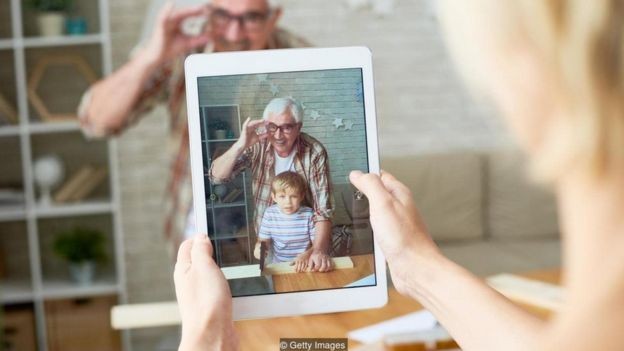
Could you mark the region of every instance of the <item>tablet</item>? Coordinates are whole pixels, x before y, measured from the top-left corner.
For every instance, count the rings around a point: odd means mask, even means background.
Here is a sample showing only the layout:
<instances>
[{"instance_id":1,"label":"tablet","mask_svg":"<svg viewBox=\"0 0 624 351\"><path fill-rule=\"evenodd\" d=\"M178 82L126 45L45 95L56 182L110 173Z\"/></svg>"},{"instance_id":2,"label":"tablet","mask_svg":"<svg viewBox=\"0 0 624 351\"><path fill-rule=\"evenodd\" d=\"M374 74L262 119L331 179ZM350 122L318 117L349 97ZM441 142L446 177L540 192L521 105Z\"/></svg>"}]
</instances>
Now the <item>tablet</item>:
<instances>
[{"instance_id":1,"label":"tablet","mask_svg":"<svg viewBox=\"0 0 624 351\"><path fill-rule=\"evenodd\" d=\"M197 229L208 234L214 248L214 258L228 280L233 298L233 318L241 319L334 312L379 307L388 302L385 263L380 249L374 244L367 199L348 182L350 170L379 173L379 161L371 51L363 47L319 49L290 49L191 55L186 59L185 68L194 211ZM326 272L309 271L310 258L315 262L331 262L333 270Z\"/></svg>"}]
</instances>

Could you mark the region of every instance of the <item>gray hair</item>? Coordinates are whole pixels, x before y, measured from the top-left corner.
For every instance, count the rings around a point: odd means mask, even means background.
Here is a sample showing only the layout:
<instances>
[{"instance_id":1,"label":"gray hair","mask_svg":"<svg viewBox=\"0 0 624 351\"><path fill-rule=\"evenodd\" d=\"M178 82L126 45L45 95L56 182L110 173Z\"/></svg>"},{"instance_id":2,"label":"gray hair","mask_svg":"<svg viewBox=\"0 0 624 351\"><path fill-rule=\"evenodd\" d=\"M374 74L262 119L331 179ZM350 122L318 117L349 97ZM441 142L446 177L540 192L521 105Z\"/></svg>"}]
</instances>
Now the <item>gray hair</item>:
<instances>
[{"instance_id":1,"label":"gray hair","mask_svg":"<svg viewBox=\"0 0 624 351\"><path fill-rule=\"evenodd\" d=\"M270 101L265 108L263 115L263 119L267 121L271 114L278 115L288 111L297 123L302 123L304 114L301 104L294 99L289 97L282 98L275 98Z\"/></svg>"}]
</instances>

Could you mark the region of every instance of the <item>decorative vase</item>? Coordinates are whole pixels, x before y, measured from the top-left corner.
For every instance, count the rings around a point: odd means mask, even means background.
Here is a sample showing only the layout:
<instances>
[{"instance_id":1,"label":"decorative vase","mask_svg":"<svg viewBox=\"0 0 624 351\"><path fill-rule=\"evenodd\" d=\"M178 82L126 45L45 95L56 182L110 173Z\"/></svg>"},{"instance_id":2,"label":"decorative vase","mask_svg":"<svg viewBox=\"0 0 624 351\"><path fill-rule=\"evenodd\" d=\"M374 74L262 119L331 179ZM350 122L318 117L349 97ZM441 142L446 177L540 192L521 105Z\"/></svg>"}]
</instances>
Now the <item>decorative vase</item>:
<instances>
[{"instance_id":1,"label":"decorative vase","mask_svg":"<svg viewBox=\"0 0 624 351\"><path fill-rule=\"evenodd\" d=\"M87 23L85 18L83 17L77 16L79 17L74 17L66 19L66 33L70 35L83 35L87 33Z\"/></svg>"},{"instance_id":2,"label":"decorative vase","mask_svg":"<svg viewBox=\"0 0 624 351\"><path fill-rule=\"evenodd\" d=\"M88 286L93 284L95 273L95 263L92 261L85 261L78 263L69 263L69 271L71 280L78 285L83 286Z\"/></svg>"},{"instance_id":3,"label":"decorative vase","mask_svg":"<svg viewBox=\"0 0 624 351\"><path fill-rule=\"evenodd\" d=\"M217 197L219 202L221 202L224 196L225 197L227 195L228 191L228 189L226 185L220 184L218 184L213 187L213 195L214 193Z\"/></svg>"},{"instance_id":4,"label":"decorative vase","mask_svg":"<svg viewBox=\"0 0 624 351\"><path fill-rule=\"evenodd\" d=\"M63 35L65 23L65 15L60 12L43 12L38 14L37 19L40 35L45 37L52 36L59 36Z\"/></svg>"},{"instance_id":5,"label":"decorative vase","mask_svg":"<svg viewBox=\"0 0 624 351\"><path fill-rule=\"evenodd\" d=\"M51 203L51 190L62 181L65 173L63 163L59 156L54 154L42 156L35 160L33 170L35 183L39 186L40 193L39 205L43 206L49 206Z\"/></svg>"},{"instance_id":6,"label":"decorative vase","mask_svg":"<svg viewBox=\"0 0 624 351\"><path fill-rule=\"evenodd\" d=\"M220 139L218 140L226 139L227 131L228 130L214 130L213 133L214 139Z\"/></svg>"}]
</instances>

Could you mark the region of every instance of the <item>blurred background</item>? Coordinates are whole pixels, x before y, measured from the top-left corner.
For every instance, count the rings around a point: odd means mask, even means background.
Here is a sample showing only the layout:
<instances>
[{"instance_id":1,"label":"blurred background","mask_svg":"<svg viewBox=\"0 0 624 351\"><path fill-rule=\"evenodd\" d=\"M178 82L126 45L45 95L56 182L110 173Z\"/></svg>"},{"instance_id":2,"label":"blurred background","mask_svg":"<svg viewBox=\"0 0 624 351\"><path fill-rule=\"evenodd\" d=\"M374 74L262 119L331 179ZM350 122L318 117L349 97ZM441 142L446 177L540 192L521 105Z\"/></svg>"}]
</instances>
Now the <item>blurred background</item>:
<instances>
[{"instance_id":1,"label":"blurred background","mask_svg":"<svg viewBox=\"0 0 624 351\"><path fill-rule=\"evenodd\" d=\"M91 140L84 138L75 116L80 97L89 84L123 64L134 47L148 34L161 1L75 0L70 8L62 1L0 0L0 291L4 324L0 350L175 350L178 328L156 328L120 333L110 329L109 308L121 302L134 303L173 300L172 259L162 226L164 193L170 163L165 150L169 128L166 110L159 107L115 140ZM364 45L373 51L381 164L410 186L432 233L447 254L480 275L537 269L559 265L559 246L555 206L551 193L528 184L522 171L522 159L493 108L473 98L460 81L444 45L431 0L284 0L280 25L319 47Z\"/></svg>"}]
</instances>

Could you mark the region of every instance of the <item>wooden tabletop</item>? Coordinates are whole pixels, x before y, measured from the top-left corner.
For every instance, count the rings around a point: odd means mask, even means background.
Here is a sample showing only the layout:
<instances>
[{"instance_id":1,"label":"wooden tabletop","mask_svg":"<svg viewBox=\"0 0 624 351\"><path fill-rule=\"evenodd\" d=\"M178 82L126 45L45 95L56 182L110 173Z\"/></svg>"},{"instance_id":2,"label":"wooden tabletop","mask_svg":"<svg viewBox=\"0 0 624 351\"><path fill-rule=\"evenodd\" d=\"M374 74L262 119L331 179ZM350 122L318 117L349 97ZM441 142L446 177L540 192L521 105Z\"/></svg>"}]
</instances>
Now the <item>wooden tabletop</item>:
<instances>
[{"instance_id":1,"label":"wooden tabletop","mask_svg":"<svg viewBox=\"0 0 624 351\"><path fill-rule=\"evenodd\" d=\"M241 350L279 350L279 338L345 338L349 331L376 323L422 309L421 305L409 298L398 294L394 288L389 288L389 303L382 308L376 309L317 315L275 318L262 320L240 321L235 323L240 339ZM527 273L522 275L556 284L559 280L559 269L555 269ZM359 343L349 339L349 349L357 347ZM530 309L542 317L547 315L543 310Z\"/></svg>"},{"instance_id":2,"label":"wooden tabletop","mask_svg":"<svg viewBox=\"0 0 624 351\"><path fill-rule=\"evenodd\" d=\"M283 292L300 291L326 289L342 287L361 279L374 273L374 259L372 254L366 255L356 255L350 257L353 262L354 267L347 269L337 269L330 272L322 273L298 273L274 275L272 277L275 292Z\"/></svg>"}]
</instances>

